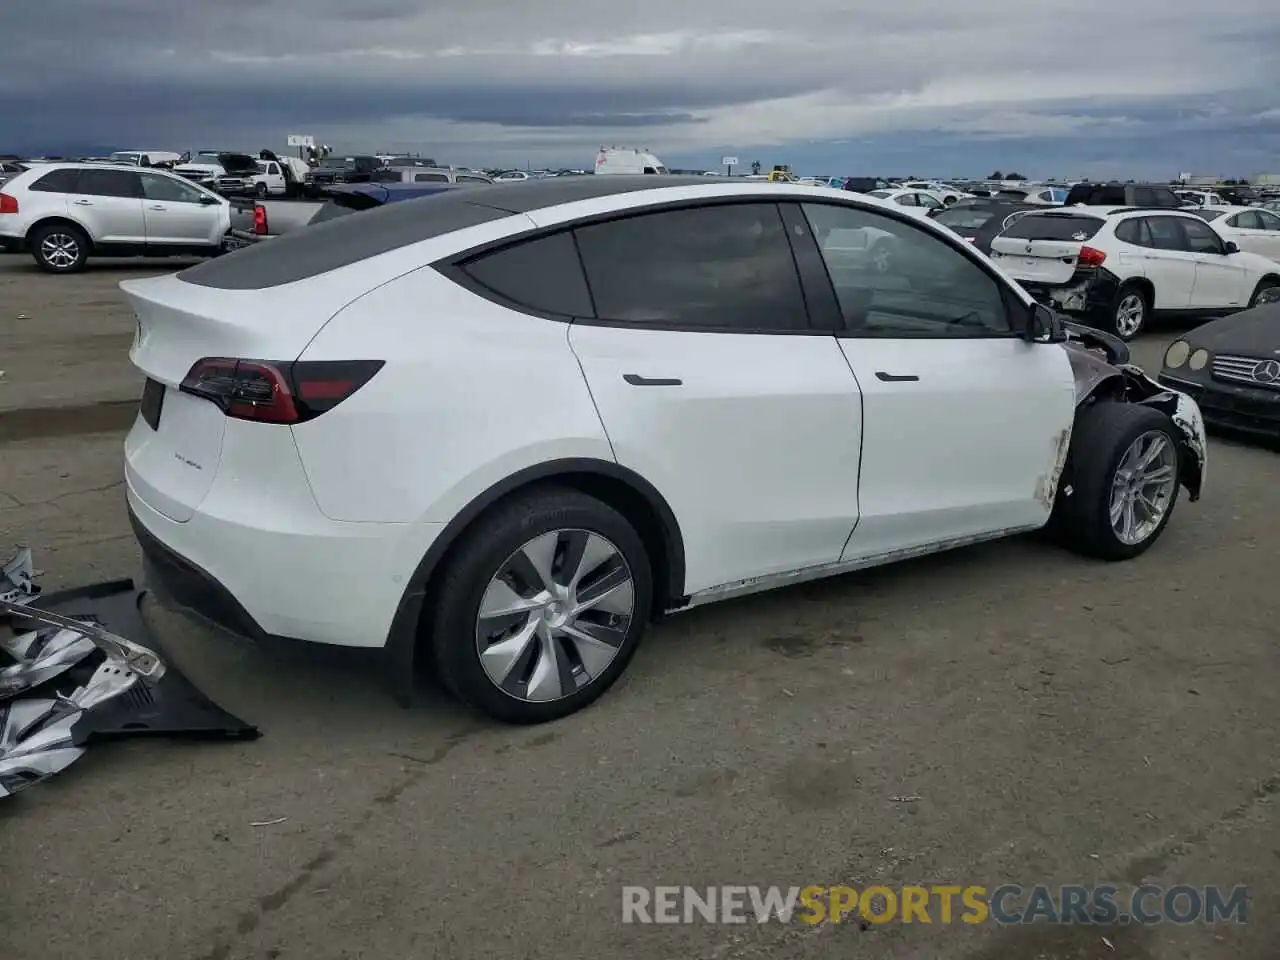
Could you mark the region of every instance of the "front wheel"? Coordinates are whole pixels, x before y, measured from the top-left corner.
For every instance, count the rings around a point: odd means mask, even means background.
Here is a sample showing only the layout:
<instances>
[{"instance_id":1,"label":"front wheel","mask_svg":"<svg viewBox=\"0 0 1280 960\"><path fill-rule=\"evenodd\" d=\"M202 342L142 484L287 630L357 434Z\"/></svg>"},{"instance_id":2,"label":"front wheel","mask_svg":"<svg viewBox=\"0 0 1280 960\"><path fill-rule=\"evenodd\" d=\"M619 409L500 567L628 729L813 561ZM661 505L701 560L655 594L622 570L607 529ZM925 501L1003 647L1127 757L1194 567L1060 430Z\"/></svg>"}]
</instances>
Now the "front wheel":
<instances>
[{"instance_id":1,"label":"front wheel","mask_svg":"<svg viewBox=\"0 0 1280 960\"><path fill-rule=\"evenodd\" d=\"M445 686L459 699L503 722L523 724L547 722L580 710L604 693L622 674L638 646L647 623L653 589L650 562L640 537L626 519L603 502L569 489L549 488L523 495L503 505L468 532L439 584L432 638L436 664Z\"/></svg>"},{"instance_id":2,"label":"front wheel","mask_svg":"<svg viewBox=\"0 0 1280 960\"><path fill-rule=\"evenodd\" d=\"M265 198L268 194L268 188L266 184L262 182L258 182L255 187L255 193L258 198Z\"/></svg>"},{"instance_id":3,"label":"front wheel","mask_svg":"<svg viewBox=\"0 0 1280 960\"><path fill-rule=\"evenodd\" d=\"M1280 280L1270 279L1263 279L1257 286L1249 302L1249 307L1251 308L1256 306L1263 301L1263 296L1266 292L1280 287Z\"/></svg>"},{"instance_id":4,"label":"front wheel","mask_svg":"<svg viewBox=\"0 0 1280 960\"><path fill-rule=\"evenodd\" d=\"M1180 479L1181 457L1178 429L1167 415L1152 408L1134 404L1101 402L1080 412L1072 435L1063 484L1058 493L1050 526L1064 544L1079 553L1110 561L1126 560L1144 553L1161 535L1175 508Z\"/></svg>"}]
</instances>

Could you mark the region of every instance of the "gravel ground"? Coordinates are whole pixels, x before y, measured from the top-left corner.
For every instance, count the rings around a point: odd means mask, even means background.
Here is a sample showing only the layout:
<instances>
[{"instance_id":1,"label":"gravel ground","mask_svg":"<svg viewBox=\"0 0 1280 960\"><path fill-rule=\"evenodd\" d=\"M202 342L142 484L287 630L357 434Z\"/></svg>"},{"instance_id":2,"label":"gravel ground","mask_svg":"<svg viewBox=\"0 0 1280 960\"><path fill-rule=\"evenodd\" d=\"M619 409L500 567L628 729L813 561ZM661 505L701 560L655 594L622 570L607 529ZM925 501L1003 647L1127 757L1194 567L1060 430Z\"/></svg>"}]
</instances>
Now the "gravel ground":
<instances>
[{"instance_id":1,"label":"gravel ground","mask_svg":"<svg viewBox=\"0 0 1280 960\"><path fill-rule=\"evenodd\" d=\"M254 744L119 743L96 747L67 773L0 805L0 921L6 957L252 960L355 958L941 958L999 960L1275 958L1280 937L1280 662L1273 566L1280 558L1280 458L1272 451L1214 438L1206 500L1180 504L1162 542L1135 564L1088 563L1028 537L689 612L653 631L621 684L589 711L540 729L497 728L432 694L410 711L391 702L367 653L260 650L214 635L154 606L147 611L181 668L219 701L265 730ZM133 326L113 287L120 278L156 272L156 264L100 268L74 278L45 278L20 257L0 259L0 544L30 543L50 588L139 572L124 511L119 448L139 385L125 358ZM1103 928L981 925L623 925L622 885L954 883L1140 883L1251 885L1249 924ZM1138 359L1155 366L1167 337L1137 344Z\"/></svg>"}]
</instances>

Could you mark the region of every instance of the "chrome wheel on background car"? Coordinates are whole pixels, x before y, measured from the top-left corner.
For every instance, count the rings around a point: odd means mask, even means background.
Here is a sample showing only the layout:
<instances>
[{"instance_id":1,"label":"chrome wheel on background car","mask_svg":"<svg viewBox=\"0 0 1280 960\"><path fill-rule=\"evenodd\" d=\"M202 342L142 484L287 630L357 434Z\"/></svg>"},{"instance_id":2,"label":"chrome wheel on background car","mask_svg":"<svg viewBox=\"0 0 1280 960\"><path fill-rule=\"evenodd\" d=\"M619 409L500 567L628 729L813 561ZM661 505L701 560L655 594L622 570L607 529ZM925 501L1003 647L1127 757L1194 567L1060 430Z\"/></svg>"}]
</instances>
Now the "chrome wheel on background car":
<instances>
[{"instance_id":1,"label":"chrome wheel on background car","mask_svg":"<svg viewBox=\"0 0 1280 960\"><path fill-rule=\"evenodd\" d=\"M49 272L72 272L81 268L88 256L87 240L76 228L56 224L36 229L30 237L29 245L37 265Z\"/></svg>"},{"instance_id":2,"label":"chrome wheel on background car","mask_svg":"<svg viewBox=\"0 0 1280 960\"><path fill-rule=\"evenodd\" d=\"M1146 311L1146 303L1141 293L1135 290L1130 290L1123 293L1116 308L1114 321L1116 332L1121 338L1128 340L1135 336L1144 326Z\"/></svg>"},{"instance_id":3,"label":"chrome wheel on background car","mask_svg":"<svg viewBox=\"0 0 1280 960\"><path fill-rule=\"evenodd\" d=\"M631 569L617 546L601 535L584 529L551 531L525 543L509 557L490 582L481 601L476 624L477 653L490 680L507 695L529 701L552 701L571 695L602 676L615 659L628 632L635 610L635 594Z\"/></svg>"},{"instance_id":4,"label":"chrome wheel on background car","mask_svg":"<svg viewBox=\"0 0 1280 960\"><path fill-rule=\"evenodd\" d=\"M1120 462L1113 479L1110 500L1110 521L1117 538L1126 545L1139 545L1159 529L1164 517L1176 496L1178 480L1176 451L1166 432L1153 430L1142 434L1131 443Z\"/></svg>"}]
</instances>

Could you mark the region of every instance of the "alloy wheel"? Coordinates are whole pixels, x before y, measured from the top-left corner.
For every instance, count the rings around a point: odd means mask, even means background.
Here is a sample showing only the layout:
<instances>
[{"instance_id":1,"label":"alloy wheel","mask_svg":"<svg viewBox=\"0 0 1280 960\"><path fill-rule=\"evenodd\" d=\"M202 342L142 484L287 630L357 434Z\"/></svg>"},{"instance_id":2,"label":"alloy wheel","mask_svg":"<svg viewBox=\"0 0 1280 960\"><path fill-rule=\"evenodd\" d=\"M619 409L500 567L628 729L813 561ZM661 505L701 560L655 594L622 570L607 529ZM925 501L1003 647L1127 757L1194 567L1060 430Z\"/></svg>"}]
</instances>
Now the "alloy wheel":
<instances>
[{"instance_id":1,"label":"alloy wheel","mask_svg":"<svg viewBox=\"0 0 1280 960\"><path fill-rule=\"evenodd\" d=\"M476 622L476 651L490 681L508 695L521 701L546 702L570 696L599 678L616 658L629 631L635 611L635 592L632 571L618 547L600 534L580 529L555 530L530 540L509 556L488 584L479 607Z\"/></svg>"},{"instance_id":2,"label":"alloy wheel","mask_svg":"<svg viewBox=\"0 0 1280 960\"><path fill-rule=\"evenodd\" d=\"M1116 329L1121 336L1126 338L1134 336L1141 329L1144 320L1146 305L1141 295L1136 293L1130 293L1121 300L1116 311Z\"/></svg>"},{"instance_id":3,"label":"alloy wheel","mask_svg":"<svg viewBox=\"0 0 1280 960\"><path fill-rule=\"evenodd\" d=\"M1121 542L1130 546L1142 543L1159 529L1174 500L1178 481L1176 473L1176 452L1167 434L1157 429L1142 434L1132 442L1121 459L1111 486L1109 509L1112 530Z\"/></svg>"},{"instance_id":4,"label":"alloy wheel","mask_svg":"<svg viewBox=\"0 0 1280 960\"><path fill-rule=\"evenodd\" d=\"M56 269L67 269L75 265L80 255L80 248L77 239L71 234L60 232L54 232L45 235L40 244L40 253L45 262Z\"/></svg>"}]
</instances>

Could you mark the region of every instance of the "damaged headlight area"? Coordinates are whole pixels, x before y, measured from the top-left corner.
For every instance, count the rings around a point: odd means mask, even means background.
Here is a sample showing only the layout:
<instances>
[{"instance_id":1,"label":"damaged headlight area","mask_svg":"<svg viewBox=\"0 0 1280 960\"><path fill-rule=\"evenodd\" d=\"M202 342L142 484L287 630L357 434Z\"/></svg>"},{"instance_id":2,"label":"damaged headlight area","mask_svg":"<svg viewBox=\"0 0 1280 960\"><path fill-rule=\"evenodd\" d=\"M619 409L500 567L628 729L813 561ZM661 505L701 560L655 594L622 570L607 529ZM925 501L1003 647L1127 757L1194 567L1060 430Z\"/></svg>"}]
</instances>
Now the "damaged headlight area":
<instances>
[{"instance_id":1,"label":"damaged headlight area","mask_svg":"<svg viewBox=\"0 0 1280 960\"><path fill-rule=\"evenodd\" d=\"M0 797L8 796L62 771L81 756L91 741L142 735L252 739L260 732L210 701L157 653L140 610L142 596L128 579L56 593L43 593L36 584L30 551L24 550L4 567L0 587L0 620L8 619L13 633L0 636Z\"/></svg>"}]
</instances>

